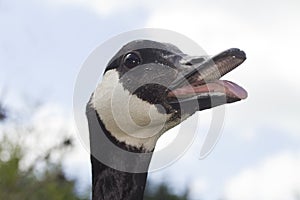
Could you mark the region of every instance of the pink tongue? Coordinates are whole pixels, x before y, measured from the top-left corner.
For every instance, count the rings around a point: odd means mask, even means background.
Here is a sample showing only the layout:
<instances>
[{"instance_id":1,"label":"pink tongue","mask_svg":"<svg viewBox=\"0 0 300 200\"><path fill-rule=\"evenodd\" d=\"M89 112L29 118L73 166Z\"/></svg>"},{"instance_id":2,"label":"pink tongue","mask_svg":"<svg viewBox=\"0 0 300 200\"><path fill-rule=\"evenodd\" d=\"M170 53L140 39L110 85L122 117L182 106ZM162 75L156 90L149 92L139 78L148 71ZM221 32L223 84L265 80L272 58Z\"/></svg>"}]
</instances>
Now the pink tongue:
<instances>
[{"instance_id":1,"label":"pink tongue","mask_svg":"<svg viewBox=\"0 0 300 200\"><path fill-rule=\"evenodd\" d=\"M229 97L237 98L239 99L243 99L247 98L247 92L241 87L234 83L230 81L224 80L217 80L213 82L198 86L194 86L190 85L180 88L174 90L168 94L169 97L186 98L186 97L195 96L196 94L207 93L212 93L217 92L226 94Z\"/></svg>"},{"instance_id":2,"label":"pink tongue","mask_svg":"<svg viewBox=\"0 0 300 200\"><path fill-rule=\"evenodd\" d=\"M226 91L227 95L228 93L241 99L243 99L247 98L248 95L246 90L241 87L238 85L230 81L224 80L221 80L217 81L224 85L224 86L226 89Z\"/></svg>"}]
</instances>

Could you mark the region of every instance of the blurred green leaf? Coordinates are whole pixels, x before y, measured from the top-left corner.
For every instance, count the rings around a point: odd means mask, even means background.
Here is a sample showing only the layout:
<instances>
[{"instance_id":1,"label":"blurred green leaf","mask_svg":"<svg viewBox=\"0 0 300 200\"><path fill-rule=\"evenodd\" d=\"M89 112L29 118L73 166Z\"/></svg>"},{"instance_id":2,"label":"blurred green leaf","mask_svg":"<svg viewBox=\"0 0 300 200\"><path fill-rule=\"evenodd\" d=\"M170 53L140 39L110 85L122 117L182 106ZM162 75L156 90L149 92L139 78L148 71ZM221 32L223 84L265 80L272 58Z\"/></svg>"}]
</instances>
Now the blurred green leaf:
<instances>
[{"instance_id":1,"label":"blurred green leaf","mask_svg":"<svg viewBox=\"0 0 300 200\"><path fill-rule=\"evenodd\" d=\"M8 129L3 132L0 132L0 200L83 200L87 200L90 196L90 191L88 190L84 192L80 195L75 192L75 181L67 178L62 168L61 162L68 149L73 148L73 140L70 138L63 138L60 144L50 147L44 151L34 153L38 153L38 154L34 161L27 167L22 166L22 162L28 152L23 144L24 139L27 137L32 137L31 132L36 129L33 127L28 127L18 124L18 122L12 122L3 108L1 111L1 101L0 104L0 121L8 118L15 127L12 129ZM187 191L181 195L175 195L165 183L163 183L156 185L148 181L144 197L144 200L187 200ZM59 159L53 162L51 158L52 154L59 155Z\"/></svg>"}]
</instances>

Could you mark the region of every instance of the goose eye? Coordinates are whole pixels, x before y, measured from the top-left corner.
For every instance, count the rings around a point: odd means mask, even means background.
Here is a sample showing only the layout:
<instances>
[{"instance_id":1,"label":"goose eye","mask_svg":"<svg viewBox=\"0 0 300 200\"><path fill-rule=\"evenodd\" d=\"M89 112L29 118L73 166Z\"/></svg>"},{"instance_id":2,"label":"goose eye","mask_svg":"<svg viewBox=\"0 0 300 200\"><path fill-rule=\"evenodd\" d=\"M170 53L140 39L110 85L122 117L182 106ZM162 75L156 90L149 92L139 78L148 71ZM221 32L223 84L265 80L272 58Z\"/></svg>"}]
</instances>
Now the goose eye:
<instances>
[{"instance_id":1,"label":"goose eye","mask_svg":"<svg viewBox=\"0 0 300 200\"><path fill-rule=\"evenodd\" d=\"M140 56L135 53L130 53L126 54L123 61L125 66L129 68L132 68L140 64L141 62Z\"/></svg>"}]
</instances>

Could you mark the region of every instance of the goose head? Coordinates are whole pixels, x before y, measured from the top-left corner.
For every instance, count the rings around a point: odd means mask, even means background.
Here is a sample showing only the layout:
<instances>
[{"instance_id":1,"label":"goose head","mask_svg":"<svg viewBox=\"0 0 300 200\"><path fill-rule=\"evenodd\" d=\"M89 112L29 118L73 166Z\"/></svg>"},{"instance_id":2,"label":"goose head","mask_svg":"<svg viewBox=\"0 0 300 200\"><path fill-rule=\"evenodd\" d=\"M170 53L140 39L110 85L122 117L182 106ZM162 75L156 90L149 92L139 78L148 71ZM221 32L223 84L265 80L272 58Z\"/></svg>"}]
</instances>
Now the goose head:
<instances>
[{"instance_id":1,"label":"goose head","mask_svg":"<svg viewBox=\"0 0 300 200\"><path fill-rule=\"evenodd\" d=\"M102 80L98 85L92 96L90 103L109 134L118 141L132 147L143 149L145 151L153 151L156 142L163 133L177 125L198 111L229 103L237 102L247 97L247 92L240 86L230 81L220 80L221 77L235 68L245 61L246 57L244 52L236 48L229 49L215 56L191 56L184 53L178 48L171 44L147 40L135 40L123 46L111 59L105 69Z\"/></svg>"}]
</instances>

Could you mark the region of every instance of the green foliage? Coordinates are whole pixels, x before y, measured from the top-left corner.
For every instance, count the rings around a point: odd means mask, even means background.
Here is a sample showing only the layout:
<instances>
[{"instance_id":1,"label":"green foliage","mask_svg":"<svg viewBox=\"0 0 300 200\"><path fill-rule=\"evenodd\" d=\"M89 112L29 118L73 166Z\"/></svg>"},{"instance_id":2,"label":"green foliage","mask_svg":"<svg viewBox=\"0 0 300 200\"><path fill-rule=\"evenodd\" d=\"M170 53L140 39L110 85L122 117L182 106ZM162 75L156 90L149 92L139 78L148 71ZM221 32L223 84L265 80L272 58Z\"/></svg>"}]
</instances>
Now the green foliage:
<instances>
[{"instance_id":1,"label":"green foliage","mask_svg":"<svg viewBox=\"0 0 300 200\"><path fill-rule=\"evenodd\" d=\"M67 179L60 164L67 149L73 148L72 140L68 138L62 141L59 145L51 147L47 150L42 152L34 152L39 154L33 162L28 166L24 168L22 163L28 152L23 144L24 138L33 137L30 133L35 127L25 128L16 122L12 122L15 129L8 129L8 132L4 133L4 129L0 129L0 200L81 200L85 200L89 199L90 191L86 191L85 195L78 195L75 191L75 181ZM178 196L172 193L165 183L154 185L148 182L144 197L144 200L187 200L187 191L185 194ZM10 121L7 111L2 107L0 101L0 125L4 125L4 121ZM53 162L51 158L53 154L60 155L56 162Z\"/></svg>"},{"instance_id":2,"label":"green foliage","mask_svg":"<svg viewBox=\"0 0 300 200\"><path fill-rule=\"evenodd\" d=\"M75 182L66 178L64 174L60 164L51 163L46 157L41 161L45 163L44 169L38 174L35 169L36 168L35 164L39 163L40 161L31 165L31 166L24 170L20 170L21 166L21 162L23 158L23 153L18 145L12 143L4 137L0 144L0 199L13 200L30 200L41 200L39 199L48 200L72 200L89 199L86 197L79 197L75 192Z\"/></svg>"},{"instance_id":3,"label":"green foliage","mask_svg":"<svg viewBox=\"0 0 300 200\"><path fill-rule=\"evenodd\" d=\"M70 139L65 139L59 146L54 146L37 156L35 160L30 164L26 168L22 167L22 161L24 161L26 149L22 144L24 137L33 137L29 133L30 131L12 120L8 119L9 117L0 102L0 125L5 125L4 120L9 120L15 129L9 129L8 133L4 128L1 129L0 136L0 199L3 200L82 200L88 199L89 193L83 197L75 193L75 181L67 179L62 169L61 162L62 156L55 162L51 161L51 157L53 153L64 154L66 149L73 145ZM38 168L42 168L39 171Z\"/></svg>"},{"instance_id":4,"label":"green foliage","mask_svg":"<svg viewBox=\"0 0 300 200\"><path fill-rule=\"evenodd\" d=\"M4 120L5 120L6 116L7 118L7 113L1 102L0 103L0 122Z\"/></svg>"}]
</instances>

